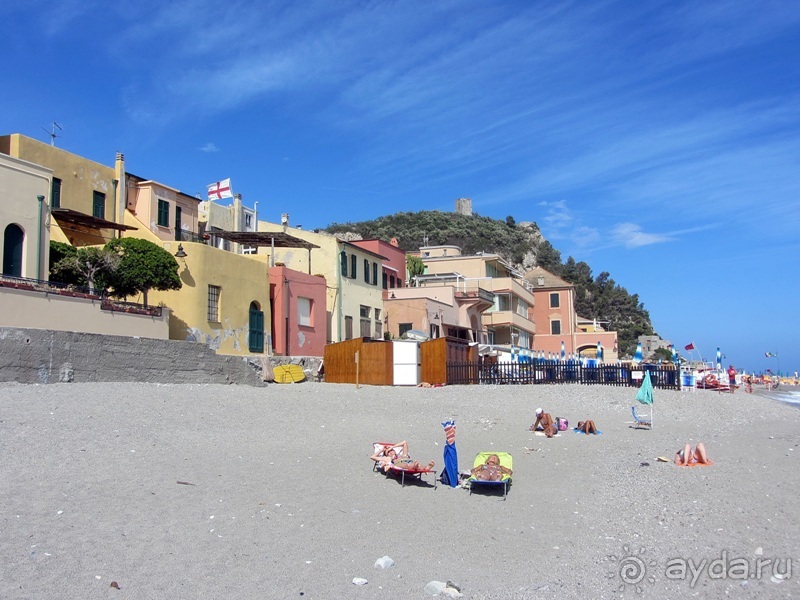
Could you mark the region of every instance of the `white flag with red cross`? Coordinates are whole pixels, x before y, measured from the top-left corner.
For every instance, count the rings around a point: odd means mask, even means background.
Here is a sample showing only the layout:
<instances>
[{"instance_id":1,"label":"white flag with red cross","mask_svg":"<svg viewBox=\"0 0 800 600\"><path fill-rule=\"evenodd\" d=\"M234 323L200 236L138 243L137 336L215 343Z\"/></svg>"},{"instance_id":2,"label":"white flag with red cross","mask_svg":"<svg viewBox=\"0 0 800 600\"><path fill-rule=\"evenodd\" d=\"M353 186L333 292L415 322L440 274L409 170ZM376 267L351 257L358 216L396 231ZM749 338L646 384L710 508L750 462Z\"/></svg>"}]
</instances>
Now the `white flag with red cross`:
<instances>
[{"instance_id":1,"label":"white flag with red cross","mask_svg":"<svg viewBox=\"0 0 800 600\"><path fill-rule=\"evenodd\" d=\"M208 192L208 200L218 200L222 198L231 198L233 197L230 177L229 179L221 180L207 186Z\"/></svg>"}]
</instances>

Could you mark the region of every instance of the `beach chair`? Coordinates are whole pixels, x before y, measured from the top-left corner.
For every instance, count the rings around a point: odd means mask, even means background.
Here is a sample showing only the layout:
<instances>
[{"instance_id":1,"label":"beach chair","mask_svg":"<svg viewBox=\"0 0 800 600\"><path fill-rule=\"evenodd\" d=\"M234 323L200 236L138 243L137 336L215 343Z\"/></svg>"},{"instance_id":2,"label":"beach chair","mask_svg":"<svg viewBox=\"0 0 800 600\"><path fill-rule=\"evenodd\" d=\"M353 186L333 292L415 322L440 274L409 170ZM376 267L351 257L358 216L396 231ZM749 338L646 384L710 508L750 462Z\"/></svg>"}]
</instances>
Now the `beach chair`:
<instances>
[{"instance_id":1,"label":"beach chair","mask_svg":"<svg viewBox=\"0 0 800 600\"><path fill-rule=\"evenodd\" d=\"M634 420L635 428L645 428L649 429L652 428L652 422L650 416L641 416L637 414L635 406L631 406L632 413Z\"/></svg>"},{"instance_id":2,"label":"beach chair","mask_svg":"<svg viewBox=\"0 0 800 600\"><path fill-rule=\"evenodd\" d=\"M417 469L419 470L404 469L392 467L386 472L387 476L392 475L401 479L401 487L405 487L405 480L406 476L419 481L423 481L423 475L433 474L434 489L437 489L437 471L433 469ZM377 442L373 442L373 454L374 454L385 448L390 448L394 446L394 443ZM373 461L373 471L379 470L378 463ZM398 452L402 451L402 446L395 446Z\"/></svg>"},{"instance_id":3,"label":"beach chair","mask_svg":"<svg viewBox=\"0 0 800 600\"><path fill-rule=\"evenodd\" d=\"M502 479L498 481L488 481L477 479L474 475L468 479L470 496L475 489L482 488L500 488L503 492L503 499L506 499L507 493L512 481L512 475L504 475ZM500 461L500 465L510 470L513 470L513 460L510 454L503 452L498 452L489 451L478 453L473 462L473 468L478 467L485 464L488 457L492 455L497 455Z\"/></svg>"}]
</instances>

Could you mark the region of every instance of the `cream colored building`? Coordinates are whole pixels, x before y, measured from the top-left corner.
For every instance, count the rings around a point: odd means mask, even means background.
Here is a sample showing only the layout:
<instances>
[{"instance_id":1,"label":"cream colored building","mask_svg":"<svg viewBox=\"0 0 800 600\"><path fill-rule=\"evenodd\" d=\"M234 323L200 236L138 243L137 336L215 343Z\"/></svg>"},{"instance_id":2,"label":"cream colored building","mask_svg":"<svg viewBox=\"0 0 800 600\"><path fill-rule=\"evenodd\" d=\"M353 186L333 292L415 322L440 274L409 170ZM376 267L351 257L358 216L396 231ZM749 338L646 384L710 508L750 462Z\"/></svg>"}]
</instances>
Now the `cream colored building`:
<instances>
[{"instance_id":1,"label":"cream colored building","mask_svg":"<svg viewBox=\"0 0 800 600\"><path fill-rule=\"evenodd\" d=\"M216 234L224 232L255 232L257 225L257 213L255 208L252 209L243 205L241 195L235 194L232 203L224 206L220 200L206 200L199 203L199 232L209 236L211 245L229 251L242 254L255 254L257 251L256 247L232 242Z\"/></svg>"},{"instance_id":2,"label":"cream colored building","mask_svg":"<svg viewBox=\"0 0 800 600\"><path fill-rule=\"evenodd\" d=\"M274 261L295 270L325 277L327 284L326 310L327 314L327 343L338 342L359 337L382 338L384 333L384 312L382 288L383 257L370 251L340 240L328 233L308 231L276 223L258 221L258 232L282 232L319 246L310 250L299 248L260 248L259 253L274 254Z\"/></svg>"},{"instance_id":3,"label":"cream colored building","mask_svg":"<svg viewBox=\"0 0 800 600\"><path fill-rule=\"evenodd\" d=\"M0 247L0 263L4 275L36 279L47 279L47 269L49 258L48 208L52 171L39 165L0 153L0 233L2 233L2 243Z\"/></svg>"},{"instance_id":4,"label":"cream colored building","mask_svg":"<svg viewBox=\"0 0 800 600\"><path fill-rule=\"evenodd\" d=\"M429 246L420 249L420 256L426 268L425 274L412 281L412 286L451 285L463 296L479 299L493 299L493 306L482 312L480 320L480 335L477 341L488 344L516 346L523 349L532 349L536 329L533 319L534 297L529 283L498 255L486 253L464 256L458 246ZM470 320L473 325L475 320L470 316Z\"/></svg>"}]
</instances>

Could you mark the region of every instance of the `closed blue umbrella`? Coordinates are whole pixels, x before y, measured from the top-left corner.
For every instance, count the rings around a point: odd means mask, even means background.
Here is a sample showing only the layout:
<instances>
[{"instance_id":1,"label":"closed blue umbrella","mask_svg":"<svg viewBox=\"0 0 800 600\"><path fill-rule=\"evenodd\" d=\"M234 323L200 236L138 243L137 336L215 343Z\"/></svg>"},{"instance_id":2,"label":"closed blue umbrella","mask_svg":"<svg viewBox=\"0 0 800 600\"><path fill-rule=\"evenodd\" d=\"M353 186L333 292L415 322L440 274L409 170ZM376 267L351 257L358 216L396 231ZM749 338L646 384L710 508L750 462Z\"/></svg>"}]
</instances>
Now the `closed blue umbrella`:
<instances>
[{"instance_id":1,"label":"closed blue umbrella","mask_svg":"<svg viewBox=\"0 0 800 600\"><path fill-rule=\"evenodd\" d=\"M442 482L454 488L458 485L459 481L457 452L455 442L456 430L455 421L451 419L442 423L446 437L446 442L443 453L444 468L442 474Z\"/></svg>"},{"instance_id":2,"label":"closed blue umbrella","mask_svg":"<svg viewBox=\"0 0 800 600\"><path fill-rule=\"evenodd\" d=\"M716 354L716 367L717 371L721 371L722 369L722 358L721 351L719 347L717 347Z\"/></svg>"},{"instance_id":3,"label":"closed blue umbrella","mask_svg":"<svg viewBox=\"0 0 800 600\"><path fill-rule=\"evenodd\" d=\"M633 358L633 362L637 363L641 363L643 359L643 355L642 344L640 341L637 345L637 347Z\"/></svg>"},{"instance_id":4,"label":"closed blue umbrella","mask_svg":"<svg viewBox=\"0 0 800 600\"><path fill-rule=\"evenodd\" d=\"M561 359L562 361L565 360L566 355L565 348L565 343L562 339L561 346Z\"/></svg>"},{"instance_id":5,"label":"closed blue umbrella","mask_svg":"<svg viewBox=\"0 0 800 600\"><path fill-rule=\"evenodd\" d=\"M603 359L603 348L600 341L598 341L597 346L597 354L596 356L598 361L602 361Z\"/></svg>"}]
</instances>

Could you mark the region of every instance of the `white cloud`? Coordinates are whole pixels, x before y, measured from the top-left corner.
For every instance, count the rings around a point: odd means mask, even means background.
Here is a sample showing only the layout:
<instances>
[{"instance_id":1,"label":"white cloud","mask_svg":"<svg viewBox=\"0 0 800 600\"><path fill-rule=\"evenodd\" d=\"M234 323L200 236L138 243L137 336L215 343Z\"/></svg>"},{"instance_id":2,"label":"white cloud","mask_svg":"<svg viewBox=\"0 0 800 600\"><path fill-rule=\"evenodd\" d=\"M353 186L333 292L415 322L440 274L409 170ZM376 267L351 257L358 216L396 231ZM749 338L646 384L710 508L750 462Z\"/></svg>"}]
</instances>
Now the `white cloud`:
<instances>
[{"instance_id":1,"label":"white cloud","mask_svg":"<svg viewBox=\"0 0 800 600\"><path fill-rule=\"evenodd\" d=\"M640 226L632 223L622 223L615 226L611 232L611 239L618 245L622 245L628 248L636 248L653 244L662 243L675 240L671 235L655 233L647 233L643 231Z\"/></svg>"},{"instance_id":2,"label":"white cloud","mask_svg":"<svg viewBox=\"0 0 800 600\"><path fill-rule=\"evenodd\" d=\"M208 142L203 146L199 149L203 152L209 153L218 152L219 150L215 143L211 142Z\"/></svg>"}]
</instances>

